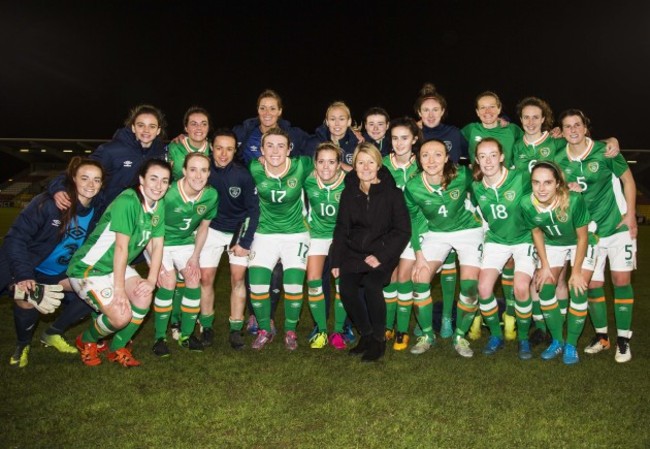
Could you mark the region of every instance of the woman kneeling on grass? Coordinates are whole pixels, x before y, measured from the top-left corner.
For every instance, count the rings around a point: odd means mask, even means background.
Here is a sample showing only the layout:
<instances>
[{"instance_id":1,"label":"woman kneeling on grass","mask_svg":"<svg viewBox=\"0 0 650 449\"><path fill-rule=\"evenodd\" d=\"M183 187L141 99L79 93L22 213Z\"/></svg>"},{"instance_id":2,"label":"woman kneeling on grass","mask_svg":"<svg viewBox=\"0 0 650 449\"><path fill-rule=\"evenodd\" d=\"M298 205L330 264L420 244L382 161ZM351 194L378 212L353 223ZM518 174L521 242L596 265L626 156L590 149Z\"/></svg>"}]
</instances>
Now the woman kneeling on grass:
<instances>
[{"instance_id":1,"label":"woman kneeling on grass","mask_svg":"<svg viewBox=\"0 0 650 449\"><path fill-rule=\"evenodd\" d=\"M98 220L101 200L99 195L104 173L100 164L92 160L75 157L70 161L62 183L69 198L77 198L65 212L58 209L52 196L47 193L39 195L20 213L7 234L0 252L0 290L4 290L11 284L15 283L16 287L25 292L33 292L37 289L51 289L55 284L62 292L57 294L64 297L64 309L57 319L41 336L41 342L63 353L77 353L76 349L65 341L62 334L69 327L90 314L91 310L72 290L66 274L66 269L74 251L81 246ZM27 366L31 340L36 329L40 313L50 313L56 305L47 306L48 299L44 297L38 305L21 298L16 300L13 313L17 339L16 349L10 360L10 365L22 368Z\"/></svg>"},{"instance_id":2,"label":"woman kneeling on grass","mask_svg":"<svg viewBox=\"0 0 650 449\"><path fill-rule=\"evenodd\" d=\"M522 199L521 206L524 217L532 232L541 267L536 276L536 286L540 293L540 301L546 323L551 332L553 339L552 343L541 355L542 359L547 360L554 358L562 352L563 342L563 319L555 294L558 281L567 257L570 257L572 268L570 278L568 282L571 298L568 316L567 343L564 347L563 360L565 364L576 364L579 360L576 345L583 328L587 311L587 286L591 279L595 265L595 247L588 244L588 233L587 228L590 218L586 205L581 194L570 192L559 167L549 161L539 161L533 167L531 173L533 194Z\"/></svg>"},{"instance_id":3,"label":"woman kneeling on grass","mask_svg":"<svg viewBox=\"0 0 650 449\"><path fill-rule=\"evenodd\" d=\"M388 169L382 166L382 159L379 151L373 144L363 143L356 148L351 162L354 169L345 177L345 188L341 197L331 251L332 274L340 280L340 293L345 308L362 337L356 347L350 350L350 355L362 355L362 361L375 361L382 357L385 351L385 335L386 307L382 289L389 283L391 274L399 262L400 255L408 243L411 232L411 226L402 191L396 187L394 180ZM365 295L359 296L362 288Z\"/></svg>"},{"instance_id":4,"label":"woman kneeling on grass","mask_svg":"<svg viewBox=\"0 0 650 449\"><path fill-rule=\"evenodd\" d=\"M139 174L139 185L120 194L109 206L89 239L74 255L67 272L72 286L79 296L91 305L99 314L89 328L77 337L76 343L83 363L89 366L95 366L101 363L97 344L98 340L115 333L108 355L109 361L116 362L125 367L141 365L126 346L141 324L149 309L161 265L163 249L165 214L163 197L168 189L172 170L166 161L151 159L142 164ZM129 265L146 247L151 257L149 275L145 280Z\"/></svg>"}]
</instances>

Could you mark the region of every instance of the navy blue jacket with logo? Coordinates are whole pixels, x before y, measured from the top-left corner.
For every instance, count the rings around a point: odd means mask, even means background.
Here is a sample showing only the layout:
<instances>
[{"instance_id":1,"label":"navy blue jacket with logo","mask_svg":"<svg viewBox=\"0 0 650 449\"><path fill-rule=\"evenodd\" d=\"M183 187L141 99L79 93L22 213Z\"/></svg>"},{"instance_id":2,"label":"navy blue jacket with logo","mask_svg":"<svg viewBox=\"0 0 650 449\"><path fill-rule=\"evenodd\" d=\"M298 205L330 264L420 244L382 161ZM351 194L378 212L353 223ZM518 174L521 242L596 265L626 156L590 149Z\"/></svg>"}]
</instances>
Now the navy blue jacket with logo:
<instances>
[{"instance_id":1,"label":"navy blue jacket with logo","mask_svg":"<svg viewBox=\"0 0 650 449\"><path fill-rule=\"evenodd\" d=\"M338 143L339 147L343 150L343 162L349 165L352 163L352 156L356 147L360 142L352 130L348 128L343 138ZM309 138L306 148L305 155L312 156L314 155L316 149L320 143L329 142L331 141L331 135L327 125L321 125L315 130L315 134Z\"/></svg>"},{"instance_id":2,"label":"navy blue jacket with logo","mask_svg":"<svg viewBox=\"0 0 650 449\"><path fill-rule=\"evenodd\" d=\"M234 127L233 130L237 138L237 147L241 154L243 160L246 165L253 159L258 159L261 155L260 148L249 143L249 139L253 131L260 126L260 122L259 118L255 117L247 119L241 124ZM290 122L281 118L278 122L279 127L288 133L291 143L291 155L295 156L304 154L304 149L309 135L300 128L292 126Z\"/></svg>"},{"instance_id":3,"label":"navy blue jacket with logo","mask_svg":"<svg viewBox=\"0 0 650 449\"><path fill-rule=\"evenodd\" d=\"M259 202L253 178L247 168L236 162L232 162L223 168L216 166L213 160L208 183L218 191L219 199L216 217L210 223L210 228L228 233L234 233L239 229L243 221L248 219L248 226L238 242L243 249L250 249L259 220Z\"/></svg>"}]
</instances>

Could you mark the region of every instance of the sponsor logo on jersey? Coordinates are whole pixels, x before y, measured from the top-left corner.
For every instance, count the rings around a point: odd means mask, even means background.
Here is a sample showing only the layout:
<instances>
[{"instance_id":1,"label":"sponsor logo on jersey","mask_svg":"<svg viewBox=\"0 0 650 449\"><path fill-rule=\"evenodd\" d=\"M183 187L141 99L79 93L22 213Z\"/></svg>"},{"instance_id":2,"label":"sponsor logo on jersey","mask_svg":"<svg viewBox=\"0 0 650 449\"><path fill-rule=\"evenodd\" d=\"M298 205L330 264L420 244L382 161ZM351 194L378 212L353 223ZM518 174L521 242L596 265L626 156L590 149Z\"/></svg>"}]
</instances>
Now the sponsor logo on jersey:
<instances>
[{"instance_id":1,"label":"sponsor logo on jersey","mask_svg":"<svg viewBox=\"0 0 650 449\"><path fill-rule=\"evenodd\" d=\"M588 164L588 168L592 173L596 173L598 171L599 167L599 163L597 162L591 162Z\"/></svg>"},{"instance_id":2,"label":"sponsor logo on jersey","mask_svg":"<svg viewBox=\"0 0 650 449\"><path fill-rule=\"evenodd\" d=\"M207 207L204 205L199 205L197 208L197 212L200 216L201 215L205 214Z\"/></svg>"},{"instance_id":3,"label":"sponsor logo on jersey","mask_svg":"<svg viewBox=\"0 0 650 449\"><path fill-rule=\"evenodd\" d=\"M480 136L475 136L474 138L475 142L480 142L482 139L482 137Z\"/></svg>"},{"instance_id":4,"label":"sponsor logo on jersey","mask_svg":"<svg viewBox=\"0 0 650 449\"><path fill-rule=\"evenodd\" d=\"M534 219L535 222L539 223L543 222L543 218L539 216L535 216Z\"/></svg>"},{"instance_id":5,"label":"sponsor logo on jersey","mask_svg":"<svg viewBox=\"0 0 650 449\"><path fill-rule=\"evenodd\" d=\"M460 193L459 189L455 189L449 192L449 196L454 200L456 200L460 197Z\"/></svg>"},{"instance_id":6,"label":"sponsor logo on jersey","mask_svg":"<svg viewBox=\"0 0 650 449\"><path fill-rule=\"evenodd\" d=\"M127 168L131 168L133 164L133 162L128 160L126 161L124 161L123 166Z\"/></svg>"},{"instance_id":7,"label":"sponsor logo on jersey","mask_svg":"<svg viewBox=\"0 0 650 449\"><path fill-rule=\"evenodd\" d=\"M287 184L290 188L294 188L296 187L298 183L296 178L292 177L287 180Z\"/></svg>"},{"instance_id":8,"label":"sponsor logo on jersey","mask_svg":"<svg viewBox=\"0 0 650 449\"><path fill-rule=\"evenodd\" d=\"M153 227L157 226L160 220L160 216L158 215L154 215L153 217L152 215L151 223Z\"/></svg>"},{"instance_id":9,"label":"sponsor logo on jersey","mask_svg":"<svg viewBox=\"0 0 650 449\"><path fill-rule=\"evenodd\" d=\"M183 212L183 208L181 207L177 207L174 209L174 213L181 213Z\"/></svg>"},{"instance_id":10,"label":"sponsor logo on jersey","mask_svg":"<svg viewBox=\"0 0 650 449\"><path fill-rule=\"evenodd\" d=\"M229 189L229 193L232 198L236 198L240 196L241 192L241 188L239 187L230 187Z\"/></svg>"},{"instance_id":11,"label":"sponsor logo on jersey","mask_svg":"<svg viewBox=\"0 0 650 449\"><path fill-rule=\"evenodd\" d=\"M511 190L504 192L504 196L508 201L512 201L515 199L516 195L515 191Z\"/></svg>"},{"instance_id":12,"label":"sponsor logo on jersey","mask_svg":"<svg viewBox=\"0 0 650 449\"><path fill-rule=\"evenodd\" d=\"M482 201L488 200L487 199L487 197L485 195L481 195L479 199Z\"/></svg>"},{"instance_id":13,"label":"sponsor logo on jersey","mask_svg":"<svg viewBox=\"0 0 650 449\"><path fill-rule=\"evenodd\" d=\"M105 299L110 298L113 296L113 292L112 288L105 288L100 291L100 296Z\"/></svg>"},{"instance_id":14,"label":"sponsor logo on jersey","mask_svg":"<svg viewBox=\"0 0 650 449\"><path fill-rule=\"evenodd\" d=\"M544 147L540 149L540 153L543 157L547 157L549 156L551 152L550 148L546 147Z\"/></svg>"},{"instance_id":15,"label":"sponsor logo on jersey","mask_svg":"<svg viewBox=\"0 0 650 449\"><path fill-rule=\"evenodd\" d=\"M252 144L249 148L252 153L253 151L253 153L257 152L258 148L257 146L253 145Z\"/></svg>"},{"instance_id":16,"label":"sponsor logo on jersey","mask_svg":"<svg viewBox=\"0 0 650 449\"><path fill-rule=\"evenodd\" d=\"M53 219L52 222L52 226L56 227L60 227L61 223L61 221L57 219Z\"/></svg>"},{"instance_id":17,"label":"sponsor logo on jersey","mask_svg":"<svg viewBox=\"0 0 650 449\"><path fill-rule=\"evenodd\" d=\"M424 205L426 206L430 206L432 203L432 201L427 199L427 200L424 201Z\"/></svg>"}]
</instances>

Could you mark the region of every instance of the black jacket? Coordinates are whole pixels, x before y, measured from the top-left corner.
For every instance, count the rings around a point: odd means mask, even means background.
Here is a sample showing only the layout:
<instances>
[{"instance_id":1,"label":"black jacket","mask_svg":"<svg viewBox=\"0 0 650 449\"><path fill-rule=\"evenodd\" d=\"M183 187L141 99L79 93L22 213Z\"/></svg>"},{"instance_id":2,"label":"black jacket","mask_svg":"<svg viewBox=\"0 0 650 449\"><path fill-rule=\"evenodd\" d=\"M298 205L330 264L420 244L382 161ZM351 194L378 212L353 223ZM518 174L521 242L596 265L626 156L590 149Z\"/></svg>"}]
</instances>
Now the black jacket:
<instances>
[{"instance_id":1,"label":"black jacket","mask_svg":"<svg viewBox=\"0 0 650 449\"><path fill-rule=\"evenodd\" d=\"M411 235L410 218L405 203L403 192L396 187L393 177L386 167L381 167L378 176L381 182L371 185L368 196L359 189L359 178L354 170L347 174L345 181L345 188L342 193L330 254L332 268L338 268L343 272L361 273L370 271L371 267L363 261L367 256L374 255L382 264L376 269L391 273L397 265L401 254L408 243Z\"/></svg>"}]
</instances>

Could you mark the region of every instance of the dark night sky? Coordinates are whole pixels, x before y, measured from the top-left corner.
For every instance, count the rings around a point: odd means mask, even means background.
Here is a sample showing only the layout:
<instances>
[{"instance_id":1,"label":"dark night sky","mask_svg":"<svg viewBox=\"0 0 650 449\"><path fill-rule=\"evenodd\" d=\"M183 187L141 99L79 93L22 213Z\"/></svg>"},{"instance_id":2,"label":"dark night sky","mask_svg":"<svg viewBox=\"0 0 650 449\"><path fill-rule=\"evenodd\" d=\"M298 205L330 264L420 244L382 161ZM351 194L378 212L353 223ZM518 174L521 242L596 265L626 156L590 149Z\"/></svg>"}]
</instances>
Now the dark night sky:
<instances>
[{"instance_id":1,"label":"dark night sky","mask_svg":"<svg viewBox=\"0 0 650 449\"><path fill-rule=\"evenodd\" d=\"M596 1L532 2L413 1L396 3L337 1L269 2L228 2L229 6L216 6L219 2L166 1L148 2L11 2L0 7L0 137L109 138L133 105L146 101L161 107L168 116L170 135L180 132L182 115L187 106L199 104L211 111L216 125L231 126L255 114L256 97L265 87L276 89L284 98L284 117L310 132L321 122L328 102L340 99L347 101L357 121L368 106L381 105L394 117L413 113L412 105L422 82L433 81L449 102L448 122L460 126L475 120L473 99L481 90L494 90L502 97L505 113L513 117L516 102L529 94L549 100L556 114L568 107L580 107L591 117L595 136L618 136L623 148L648 148L642 125L650 100L650 3L645 1L604 2Z\"/></svg>"}]
</instances>

